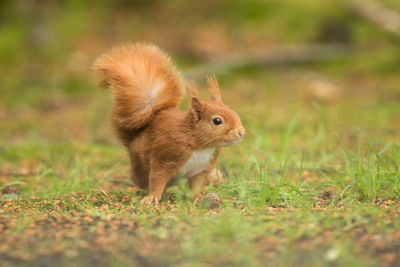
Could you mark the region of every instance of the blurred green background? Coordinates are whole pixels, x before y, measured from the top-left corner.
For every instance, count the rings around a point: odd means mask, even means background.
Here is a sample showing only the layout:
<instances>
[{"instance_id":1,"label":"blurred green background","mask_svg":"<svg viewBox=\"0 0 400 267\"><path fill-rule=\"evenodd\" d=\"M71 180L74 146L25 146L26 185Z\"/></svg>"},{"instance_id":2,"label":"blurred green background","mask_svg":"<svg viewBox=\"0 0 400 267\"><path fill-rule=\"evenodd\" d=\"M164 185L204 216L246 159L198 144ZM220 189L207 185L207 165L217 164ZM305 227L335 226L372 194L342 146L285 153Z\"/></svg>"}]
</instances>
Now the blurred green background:
<instances>
[{"instance_id":1,"label":"blurred green background","mask_svg":"<svg viewBox=\"0 0 400 267\"><path fill-rule=\"evenodd\" d=\"M306 113L311 104L316 102L329 107L344 104L347 108L337 108L333 110L344 124L348 117L359 118L361 128L367 124L373 128L385 125L387 131L398 129L399 123L400 75L399 21L386 12L400 12L400 2L395 0L376 1L348 1L289 0L271 1L254 0L246 1L157 1L153 0L81 1L25 1L0 1L0 113L0 143L49 142L87 142L94 141L116 143L110 135L107 118L109 102L107 94L96 89L96 78L90 70L91 64L98 55L116 43L142 41L154 42L171 54L183 72L203 83L206 74L215 72L220 80L228 103L237 108L245 119L263 124L266 119L270 119L270 125L290 118L290 110L293 105L303 105L300 109ZM379 109L371 116L359 116L359 112L369 112ZM368 17L368 7L379 19ZM378 22L381 17L388 18L388 22Z\"/></svg>"}]
</instances>

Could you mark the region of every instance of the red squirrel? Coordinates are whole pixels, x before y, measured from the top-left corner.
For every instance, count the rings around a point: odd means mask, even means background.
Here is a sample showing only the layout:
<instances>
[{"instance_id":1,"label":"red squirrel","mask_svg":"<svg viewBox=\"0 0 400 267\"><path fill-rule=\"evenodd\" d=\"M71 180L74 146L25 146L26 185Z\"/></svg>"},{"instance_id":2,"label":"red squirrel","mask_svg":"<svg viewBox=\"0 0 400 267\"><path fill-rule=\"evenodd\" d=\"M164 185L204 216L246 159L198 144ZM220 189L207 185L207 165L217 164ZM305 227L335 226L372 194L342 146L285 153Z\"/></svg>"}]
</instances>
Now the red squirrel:
<instances>
[{"instance_id":1,"label":"red squirrel","mask_svg":"<svg viewBox=\"0 0 400 267\"><path fill-rule=\"evenodd\" d=\"M131 177L135 185L143 189L149 188L149 195L143 198L141 203L158 205L167 184L175 177L184 177L188 180L196 201L202 196L203 190L209 176L215 175L216 164L221 148L239 142L246 133L238 114L222 102L218 83L215 76L210 76L207 81L211 98L207 102L201 101L196 87L194 83L185 83L181 75L172 63L169 57L155 45L143 43L117 45L108 52L100 56L94 63L94 69L99 70L104 74L104 78L100 84L111 89L113 99L112 114L112 123L118 138L128 149L131 165ZM177 106L184 94L185 86L189 94L191 102L188 111L179 110Z\"/></svg>"}]
</instances>

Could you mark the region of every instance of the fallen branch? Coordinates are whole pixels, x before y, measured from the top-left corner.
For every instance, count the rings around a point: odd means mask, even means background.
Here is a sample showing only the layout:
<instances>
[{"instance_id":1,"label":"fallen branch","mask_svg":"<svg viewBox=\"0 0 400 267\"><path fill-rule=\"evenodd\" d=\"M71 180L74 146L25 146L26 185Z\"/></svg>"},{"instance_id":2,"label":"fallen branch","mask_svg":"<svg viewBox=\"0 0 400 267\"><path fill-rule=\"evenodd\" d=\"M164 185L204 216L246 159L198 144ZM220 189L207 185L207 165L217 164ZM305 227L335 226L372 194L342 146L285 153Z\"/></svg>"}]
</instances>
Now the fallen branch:
<instances>
[{"instance_id":1,"label":"fallen branch","mask_svg":"<svg viewBox=\"0 0 400 267\"><path fill-rule=\"evenodd\" d=\"M214 59L203 65L190 69L185 72L186 77L197 80L202 79L211 73L218 75L237 69L245 67L257 67L275 65L302 63L336 60L348 56L350 49L349 45L345 44L298 44L296 45L282 45L275 48L267 48L263 50L247 51L242 53L238 53L222 56L216 59Z\"/></svg>"},{"instance_id":2,"label":"fallen branch","mask_svg":"<svg viewBox=\"0 0 400 267\"><path fill-rule=\"evenodd\" d=\"M353 8L356 14L379 26L385 30L400 37L400 14L379 2L362 0L364 1L360 2L362 1L356 3Z\"/></svg>"}]
</instances>

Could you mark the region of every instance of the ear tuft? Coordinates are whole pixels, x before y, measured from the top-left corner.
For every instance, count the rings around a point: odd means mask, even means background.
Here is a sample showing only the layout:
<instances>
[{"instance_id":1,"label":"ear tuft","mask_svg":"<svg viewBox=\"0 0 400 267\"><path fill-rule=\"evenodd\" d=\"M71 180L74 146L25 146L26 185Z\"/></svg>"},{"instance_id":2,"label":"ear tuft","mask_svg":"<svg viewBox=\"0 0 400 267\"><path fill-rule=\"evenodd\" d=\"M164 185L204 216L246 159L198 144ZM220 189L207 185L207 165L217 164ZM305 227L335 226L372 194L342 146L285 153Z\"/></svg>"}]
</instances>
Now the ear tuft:
<instances>
[{"instance_id":1,"label":"ear tuft","mask_svg":"<svg viewBox=\"0 0 400 267\"><path fill-rule=\"evenodd\" d=\"M209 76L207 80L207 83L209 87L209 91L211 98L212 101L218 102L222 102L219 86L218 82L214 74L213 74Z\"/></svg>"}]
</instances>

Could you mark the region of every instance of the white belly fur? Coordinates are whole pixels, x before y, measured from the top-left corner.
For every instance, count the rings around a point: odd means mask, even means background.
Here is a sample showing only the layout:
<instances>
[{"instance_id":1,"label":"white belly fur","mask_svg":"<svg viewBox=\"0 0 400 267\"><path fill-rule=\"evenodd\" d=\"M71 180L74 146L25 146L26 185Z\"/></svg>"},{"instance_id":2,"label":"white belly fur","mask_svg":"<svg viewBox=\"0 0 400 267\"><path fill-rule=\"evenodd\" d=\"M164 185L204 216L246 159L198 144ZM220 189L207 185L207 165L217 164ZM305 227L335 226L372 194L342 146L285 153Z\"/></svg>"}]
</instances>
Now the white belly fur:
<instances>
[{"instance_id":1,"label":"white belly fur","mask_svg":"<svg viewBox=\"0 0 400 267\"><path fill-rule=\"evenodd\" d=\"M177 176L183 176L189 178L203 171L207 168L212 156L215 151L215 148L205 148L207 149L195 150L192 155L182 168L180 168L177 173Z\"/></svg>"}]
</instances>

